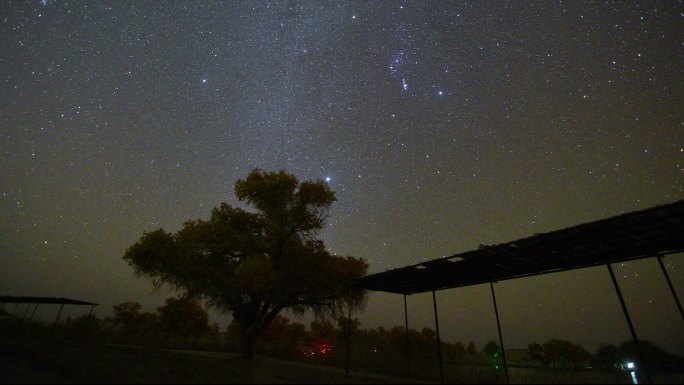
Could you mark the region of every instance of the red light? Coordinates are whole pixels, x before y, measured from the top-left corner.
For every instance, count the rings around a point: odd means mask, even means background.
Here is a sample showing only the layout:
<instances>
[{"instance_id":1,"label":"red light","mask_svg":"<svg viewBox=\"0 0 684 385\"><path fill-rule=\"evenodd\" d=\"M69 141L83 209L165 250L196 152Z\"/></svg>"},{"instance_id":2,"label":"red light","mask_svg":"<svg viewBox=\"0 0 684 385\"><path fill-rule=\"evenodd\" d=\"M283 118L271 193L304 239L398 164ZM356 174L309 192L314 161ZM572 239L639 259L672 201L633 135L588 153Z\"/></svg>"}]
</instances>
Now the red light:
<instances>
[{"instance_id":1,"label":"red light","mask_svg":"<svg viewBox=\"0 0 684 385\"><path fill-rule=\"evenodd\" d=\"M302 348L302 353L307 357L311 357L315 355L316 353L320 353L322 355L326 355L332 352L333 346L327 343L323 343L321 344L314 344L313 346L309 346L303 349Z\"/></svg>"}]
</instances>

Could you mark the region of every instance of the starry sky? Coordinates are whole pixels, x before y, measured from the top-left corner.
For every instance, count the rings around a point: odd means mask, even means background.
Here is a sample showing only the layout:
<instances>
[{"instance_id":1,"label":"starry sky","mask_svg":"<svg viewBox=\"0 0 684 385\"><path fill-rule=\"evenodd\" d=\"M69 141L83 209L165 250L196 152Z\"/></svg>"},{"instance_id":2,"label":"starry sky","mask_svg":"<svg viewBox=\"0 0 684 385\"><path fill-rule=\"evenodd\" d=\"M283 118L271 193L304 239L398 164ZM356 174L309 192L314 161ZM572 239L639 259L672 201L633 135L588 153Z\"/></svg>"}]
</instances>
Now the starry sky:
<instances>
[{"instance_id":1,"label":"starry sky","mask_svg":"<svg viewBox=\"0 0 684 385\"><path fill-rule=\"evenodd\" d=\"M154 290L121 259L125 250L145 232L160 228L176 232L187 219L204 218L221 202L235 203L233 183L254 168L289 171L301 179L324 179L338 195L322 238L334 253L366 258L373 273L599 219L684 199L684 1L451 1L447 2L369 1L251 1L236 2L6 1L0 5L0 294L68 297L101 303L98 314L108 315L113 304L135 299L152 312L170 293ZM621 343L630 335L605 266L499 283L496 287L505 345L513 348L553 338L569 339L594 351L600 342ZM648 339L669 350L684 355L684 327L655 259L614 265L640 338ZM498 334L488 285L437 292L442 339L449 341L473 341L480 347ZM357 314L364 327L403 325L403 297L373 292L365 312ZM409 296L410 327L434 326L430 294ZM679 296L684 297L684 256L676 255L664 259ZM230 318L213 313L213 319L226 325Z\"/></svg>"}]
</instances>

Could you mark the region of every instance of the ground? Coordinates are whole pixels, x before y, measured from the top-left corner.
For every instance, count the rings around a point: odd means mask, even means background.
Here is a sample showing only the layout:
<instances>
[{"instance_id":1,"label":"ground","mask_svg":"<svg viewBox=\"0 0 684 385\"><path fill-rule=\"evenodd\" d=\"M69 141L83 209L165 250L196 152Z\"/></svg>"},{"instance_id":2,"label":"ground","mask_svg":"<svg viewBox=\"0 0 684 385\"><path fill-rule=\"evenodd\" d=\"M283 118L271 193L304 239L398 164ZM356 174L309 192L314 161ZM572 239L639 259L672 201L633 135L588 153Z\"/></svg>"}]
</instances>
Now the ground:
<instances>
[{"instance_id":1,"label":"ground","mask_svg":"<svg viewBox=\"0 0 684 385\"><path fill-rule=\"evenodd\" d=\"M249 361L242 360L236 354L211 352L177 351L114 345L73 343L62 340L56 341L30 342L17 339L2 339L0 343L0 383L280 383L415 383L404 379L351 372L349 379L345 375L345 371L341 369L283 361L262 357Z\"/></svg>"}]
</instances>

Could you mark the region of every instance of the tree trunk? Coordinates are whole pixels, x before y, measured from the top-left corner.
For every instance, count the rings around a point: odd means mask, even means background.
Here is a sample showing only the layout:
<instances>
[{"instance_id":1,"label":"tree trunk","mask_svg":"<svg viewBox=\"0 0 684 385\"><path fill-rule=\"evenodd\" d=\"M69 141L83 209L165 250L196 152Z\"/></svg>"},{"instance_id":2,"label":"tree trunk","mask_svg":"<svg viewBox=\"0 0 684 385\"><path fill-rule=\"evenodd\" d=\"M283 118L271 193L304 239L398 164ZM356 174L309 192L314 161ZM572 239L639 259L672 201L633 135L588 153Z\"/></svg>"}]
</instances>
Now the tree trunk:
<instances>
[{"instance_id":1,"label":"tree trunk","mask_svg":"<svg viewBox=\"0 0 684 385\"><path fill-rule=\"evenodd\" d=\"M256 335L246 334L240 337L240 356L242 359L251 360L253 359L254 347L257 339Z\"/></svg>"}]
</instances>

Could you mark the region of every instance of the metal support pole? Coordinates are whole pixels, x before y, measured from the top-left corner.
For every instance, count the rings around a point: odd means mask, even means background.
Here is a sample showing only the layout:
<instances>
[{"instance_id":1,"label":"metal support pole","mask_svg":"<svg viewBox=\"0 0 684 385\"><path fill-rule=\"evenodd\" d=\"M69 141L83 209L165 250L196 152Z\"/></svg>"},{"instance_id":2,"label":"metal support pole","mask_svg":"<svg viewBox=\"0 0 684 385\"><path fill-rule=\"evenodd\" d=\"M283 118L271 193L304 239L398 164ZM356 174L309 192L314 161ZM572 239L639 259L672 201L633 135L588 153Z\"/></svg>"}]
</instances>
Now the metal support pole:
<instances>
[{"instance_id":1,"label":"metal support pole","mask_svg":"<svg viewBox=\"0 0 684 385\"><path fill-rule=\"evenodd\" d=\"M410 358L410 350L409 329L408 324L407 301L407 296L408 295L404 294L404 299L405 321L406 343L407 370L407 377L410 377L411 368L410 363L411 363Z\"/></svg>"},{"instance_id":2,"label":"metal support pole","mask_svg":"<svg viewBox=\"0 0 684 385\"><path fill-rule=\"evenodd\" d=\"M645 360L633 325L626 306L617 281L612 268L610 264L607 265L610 275L621 305L631 333L633 338L641 366L647 378L649 384L653 383Z\"/></svg>"},{"instance_id":3,"label":"metal support pole","mask_svg":"<svg viewBox=\"0 0 684 385\"><path fill-rule=\"evenodd\" d=\"M441 342L439 330L439 326L437 310L436 297L434 289L432 292L433 296L433 300L435 320L436 327L437 347L438 358L439 362L440 376L440 384L444 384L443 367L441 347Z\"/></svg>"},{"instance_id":4,"label":"metal support pole","mask_svg":"<svg viewBox=\"0 0 684 385\"><path fill-rule=\"evenodd\" d=\"M493 301L494 306L498 332L499 336L499 340L501 348L503 362L506 379L506 383L510 385L509 372L508 374L507 362L505 354L505 351L500 324L500 323L494 289L493 282L490 282L490 285Z\"/></svg>"},{"instance_id":5,"label":"metal support pole","mask_svg":"<svg viewBox=\"0 0 684 385\"><path fill-rule=\"evenodd\" d=\"M95 305L92 305L90 309L88 316L89 314L89 316L93 314L92 313L94 309Z\"/></svg>"},{"instance_id":6,"label":"metal support pole","mask_svg":"<svg viewBox=\"0 0 684 385\"><path fill-rule=\"evenodd\" d=\"M30 316L30 321L34 320L33 319L39 304L37 302L32 313L31 318Z\"/></svg>"},{"instance_id":7,"label":"metal support pole","mask_svg":"<svg viewBox=\"0 0 684 385\"><path fill-rule=\"evenodd\" d=\"M664 258L661 256L657 256L657 259L671 291L683 320L684 320L684 312L681 304L668 274L662 260Z\"/></svg>"},{"instance_id":8,"label":"metal support pole","mask_svg":"<svg viewBox=\"0 0 684 385\"><path fill-rule=\"evenodd\" d=\"M14 306L16 307L13 309L12 315L14 315L20 303L18 303Z\"/></svg>"},{"instance_id":9,"label":"metal support pole","mask_svg":"<svg viewBox=\"0 0 684 385\"><path fill-rule=\"evenodd\" d=\"M57 325L59 319L64 306L64 304L61 304L61 306L55 321L53 325Z\"/></svg>"},{"instance_id":10,"label":"metal support pole","mask_svg":"<svg viewBox=\"0 0 684 385\"><path fill-rule=\"evenodd\" d=\"M348 319L347 342L347 349L346 366L346 370L345 374L348 379L349 377L350 364L351 344L351 329L352 325L351 316L351 311L352 307L351 300L351 288L350 290L350 295L349 299L350 299L348 311Z\"/></svg>"},{"instance_id":11,"label":"metal support pole","mask_svg":"<svg viewBox=\"0 0 684 385\"><path fill-rule=\"evenodd\" d=\"M30 309L31 305L32 304L28 303L26 309L22 318L21 321L23 323L25 319L29 309Z\"/></svg>"}]
</instances>

